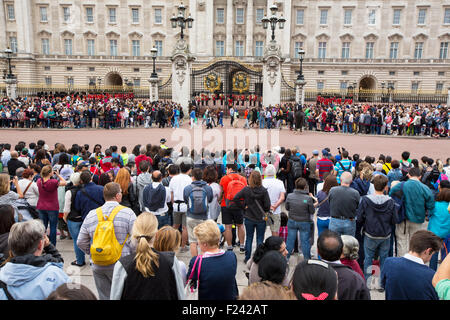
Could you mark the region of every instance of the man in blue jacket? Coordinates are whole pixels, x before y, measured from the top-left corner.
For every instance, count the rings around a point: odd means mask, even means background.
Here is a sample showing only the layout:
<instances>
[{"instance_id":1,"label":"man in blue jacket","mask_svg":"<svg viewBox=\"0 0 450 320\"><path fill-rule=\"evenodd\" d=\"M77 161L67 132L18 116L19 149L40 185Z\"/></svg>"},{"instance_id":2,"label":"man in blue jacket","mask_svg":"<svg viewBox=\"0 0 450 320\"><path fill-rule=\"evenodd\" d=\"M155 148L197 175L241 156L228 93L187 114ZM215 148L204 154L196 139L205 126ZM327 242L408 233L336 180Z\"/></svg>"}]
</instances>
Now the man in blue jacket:
<instances>
[{"instance_id":1,"label":"man in blue jacket","mask_svg":"<svg viewBox=\"0 0 450 320\"><path fill-rule=\"evenodd\" d=\"M103 186L99 186L92 182L92 176L90 171L83 171L80 176L80 183L82 184L82 188L77 193L75 197L75 202L74 206L77 211L81 213L82 221L78 222L71 222L72 227L71 230L71 235L75 243L77 242L78 236L82 225L84 220L90 211L102 206L104 203L103 190ZM81 267L85 265L85 263L79 264L76 260L71 263L72 265Z\"/></svg>"},{"instance_id":2,"label":"man in blue jacket","mask_svg":"<svg viewBox=\"0 0 450 320\"><path fill-rule=\"evenodd\" d=\"M188 236L191 255L193 257L198 255L197 240L192 230L199 224L207 220L208 205L213 199L213 194L212 189L206 182L202 180L203 172L200 168L194 168L192 171L192 177L193 181L192 184L185 186L183 194L185 203L187 204L186 221L188 232Z\"/></svg>"},{"instance_id":3,"label":"man in blue jacket","mask_svg":"<svg viewBox=\"0 0 450 320\"><path fill-rule=\"evenodd\" d=\"M105 201L103 197L103 186L97 185L92 182L92 174L88 171L83 171L80 176L80 180L83 187L77 194L75 201L75 209L81 213L83 220L91 210L95 209L103 205Z\"/></svg>"},{"instance_id":4,"label":"man in blue jacket","mask_svg":"<svg viewBox=\"0 0 450 320\"><path fill-rule=\"evenodd\" d=\"M28 221L14 224L10 230L9 239L9 245L14 257L0 269L0 300L44 300L62 284L71 282L70 278L63 270L63 260L60 254L50 242L46 235L44 226L40 220L30 220Z\"/></svg>"},{"instance_id":5,"label":"man in blue jacket","mask_svg":"<svg viewBox=\"0 0 450 320\"><path fill-rule=\"evenodd\" d=\"M406 220L397 225L395 233L397 241L397 250L398 256L402 256L409 251L408 245L411 238L414 233L419 230L426 229L424 224L427 211L434 209L435 203L433 195L430 189L420 181L421 173L419 168L414 167L409 170L407 177L410 179L403 184L403 201L405 206ZM399 183L390 190L389 195L391 196L401 190L401 183Z\"/></svg>"},{"instance_id":6,"label":"man in blue jacket","mask_svg":"<svg viewBox=\"0 0 450 320\"><path fill-rule=\"evenodd\" d=\"M425 230L418 230L411 238L409 245L410 251L402 257L391 257L387 258L381 271L381 286L385 288L386 294L386 300L438 300L438 296L432 284L435 271L430 268L426 265L431 259L434 253L439 251L442 245L442 240L432 232Z\"/></svg>"},{"instance_id":7,"label":"man in blue jacket","mask_svg":"<svg viewBox=\"0 0 450 320\"><path fill-rule=\"evenodd\" d=\"M382 268L385 260L388 257L392 227L395 223L395 203L393 199L386 195L384 195L384 191L387 191L388 179L382 175L378 175L374 177L373 182L375 189L375 194L363 196L357 210L357 223L361 224L364 234L364 268L365 278L369 279L372 273L371 271L372 261L377 250L380 258L380 268Z\"/></svg>"}]
</instances>

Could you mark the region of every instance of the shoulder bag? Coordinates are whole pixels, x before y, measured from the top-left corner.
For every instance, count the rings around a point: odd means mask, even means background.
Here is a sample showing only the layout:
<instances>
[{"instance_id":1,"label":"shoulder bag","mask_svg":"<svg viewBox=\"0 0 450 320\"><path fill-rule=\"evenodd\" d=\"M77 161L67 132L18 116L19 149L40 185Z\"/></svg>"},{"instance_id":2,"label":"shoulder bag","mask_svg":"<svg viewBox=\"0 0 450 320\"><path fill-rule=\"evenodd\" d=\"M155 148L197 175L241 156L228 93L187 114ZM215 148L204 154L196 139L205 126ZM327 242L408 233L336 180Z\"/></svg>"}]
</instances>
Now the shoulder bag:
<instances>
[{"instance_id":1,"label":"shoulder bag","mask_svg":"<svg viewBox=\"0 0 450 320\"><path fill-rule=\"evenodd\" d=\"M188 279L184 291L185 289L185 300L198 300L199 281L201 266L202 260L202 256L197 256L196 260L195 261L190 275ZM198 261L199 261L199 264L197 274L197 278L195 281L193 278L195 269Z\"/></svg>"}]
</instances>

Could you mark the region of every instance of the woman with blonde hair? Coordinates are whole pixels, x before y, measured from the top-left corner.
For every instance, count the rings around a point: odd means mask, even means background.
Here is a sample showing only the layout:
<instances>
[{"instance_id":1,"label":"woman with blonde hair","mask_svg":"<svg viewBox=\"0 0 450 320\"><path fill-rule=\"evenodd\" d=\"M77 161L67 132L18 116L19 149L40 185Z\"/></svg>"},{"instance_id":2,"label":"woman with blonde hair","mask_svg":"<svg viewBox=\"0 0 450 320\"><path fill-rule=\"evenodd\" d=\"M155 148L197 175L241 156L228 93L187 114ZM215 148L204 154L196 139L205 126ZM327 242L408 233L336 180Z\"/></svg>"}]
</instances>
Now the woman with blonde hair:
<instances>
[{"instance_id":1,"label":"woman with blonde hair","mask_svg":"<svg viewBox=\"0 0 450 320\"><path fill-rule=\"evenodd\" d=\"M154 239L157 232L158 222L156 217L147 211L138 216L134 223L132 231L132 242L136 247L135 253L121 258L115 265L113 275L110 298L112 300L178 300L176 277L172 269L172 264L169 257L166 254L159 252L153 248Z\"/></svg>"},{"instance_id":2,"label":"woman with blonde hair","mask_svg":"<svg viewBox=\"0 0 450 320\"><path fill-rule=\"evenodd\" d=\"M16 222L23 220L19 212L17 206L16 201L23 198L22 192L18 182L18 178L14 176L14 179L10 180L10 175L2 173L0 175L0 205L10 205L13 207L15 212L14 217ZM10 191L11 181L16 188L16 192Z\"/></svg>"},{"instance_id":3,"label":"woman with blonde hair","mask_svg":"<svg viewBox=\"0 0 450 320\"><path fill-rule=\"evenodd\" d=\"M118 183L121 187L122 193L122 200L120 204L121 205L131 208L137 215L141 213L140 212L135 190L131 177L130 172L125 168L121 168L118 172L115 178L114 182Z\"/></svg>"},{"instance_id":4,"label":"woman with blonde hair","mask_svg":"<svg viewBox=\"0 0 450 320\"><path fill-rule=\"evenodd\" d=\"M217 224L212 220L208 220L194 227L193 231L198 243L199 248L203 254L192 258L189 264L189 269L187 275L197 283L198 289L198 300L235 300L239 294L236 281L237 261L236 257L233 251L225 251L219 248L221 233Z\"/></svg>"},{"instance_id":5,"label":"woman with blonde hair","mask_svg":"<svg viewBox=\"0 0 450 320\"><path fill-rule=\"evenodd\" d=\"M243 289L243 290L238 300L297 300L297 299L292 291L287 289L281 285L268 281L263 281L261 282L256 282Z\"/></svg>"},{"instance_id":6,"label":"woman with blonde hair","mask_svg":"<svg viewBox=\"0 0 450 320\"><path fill-rule=\"evenodd\" d=\"M373 185L370 181L372 178L373 171L374 171L372 166L368 163L364 161L359 164L357 174L355 178L352 182L350 186L352 188L358 191L361 197L365 195L372 194L376 193Z\"/></svg>"}]
</instances>

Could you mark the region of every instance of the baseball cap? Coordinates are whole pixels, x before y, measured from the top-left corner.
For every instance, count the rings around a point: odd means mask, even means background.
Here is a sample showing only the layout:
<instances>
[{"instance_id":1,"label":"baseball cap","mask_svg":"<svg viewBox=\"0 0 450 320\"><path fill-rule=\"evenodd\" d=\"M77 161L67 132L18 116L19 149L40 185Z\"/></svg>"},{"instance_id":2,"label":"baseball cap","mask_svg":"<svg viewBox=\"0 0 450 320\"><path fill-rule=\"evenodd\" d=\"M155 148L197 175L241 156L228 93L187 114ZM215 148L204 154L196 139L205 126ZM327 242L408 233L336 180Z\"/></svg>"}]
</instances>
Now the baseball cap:
<instances>
[{"instance_id":1,"label":"baseball cap","mask_svg":"<svg viewBox=\"0 0 450 320\"><path fill-rule=\"evenodd\" d=\"M319 155L319 151L317 150L313 150L312 153L314 155Z\"/></svg>"},{"instance_id":2,"label":"baseball cap","mask_svg":"<svg viewBox=\"0 0 450 320\"><path fill-rule=\"evenodd\" d=\"M160 141L160 143L165 143L166 141L165 137L164 139L163 137Z\"/></svg>"},{"instance_id":3,"label":"baseball cap","mask_svg":"<svg viewBox=\"0 0 450 320\"><path fill-rule=\"evenodd\" d=\"M322 155L327 156L328 156L328 151L325 149L322 150Z\"/></svg>"}]
</instances>

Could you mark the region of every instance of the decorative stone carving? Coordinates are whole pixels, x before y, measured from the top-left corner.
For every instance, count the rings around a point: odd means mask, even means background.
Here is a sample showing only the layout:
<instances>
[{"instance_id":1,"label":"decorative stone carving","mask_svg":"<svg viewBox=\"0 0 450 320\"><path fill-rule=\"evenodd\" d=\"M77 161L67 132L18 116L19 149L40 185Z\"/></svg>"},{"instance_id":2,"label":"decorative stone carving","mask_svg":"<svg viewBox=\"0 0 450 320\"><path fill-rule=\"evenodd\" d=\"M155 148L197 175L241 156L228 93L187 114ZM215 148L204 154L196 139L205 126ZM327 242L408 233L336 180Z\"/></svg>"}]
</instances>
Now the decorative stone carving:
<instances>
[{"instance_id":1,"label":"decorative stone carving","mask_svg":"<svg viewBox=\"0 0 450 320\"><path fill-rule=\"evenodd\" d=\"M197 3L197 10L200 11L204 11L206 6L205 0L198 0Z\"/></svg>"},{"instance_id":2,"label":"decorative stone carving","mask_svg":"<svg viewBox=\"0 0 450 320\"><path fill-rule=\"evenodd\" d=\"M182 56L178 56L174 61L175 68L177 76L178 82L180 86L181 87L185 79L187 65L186 67L186 60Z\"/></svg>"},{"instance_id":3,"label":"decorative stone carving","mask_svg":"<svg viewBox=\"0 0 450 320\"><path fill-rule=\"evenodd\" d=\"M276 82L278 73L277 74L279 63L278 59L274 57L272 57L268 59L267 64L268 80L269 84L273 87L273 86Z\"/></svg>"},{"instance_id":4,"label":"decorative stone carving","mask_svg":"<svg viewBox=\"0 0 450 320\"><path fill-rule=\"evenodd\" d=\"M281 58L281 47L278 45L277 45L276 41L270 41L268 45L266 47L264 52L264 56L273 56L273 55L277 56Z\"/></svg>"}]
</instances>

